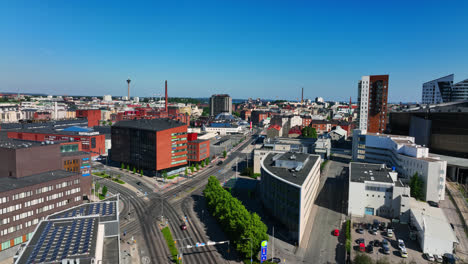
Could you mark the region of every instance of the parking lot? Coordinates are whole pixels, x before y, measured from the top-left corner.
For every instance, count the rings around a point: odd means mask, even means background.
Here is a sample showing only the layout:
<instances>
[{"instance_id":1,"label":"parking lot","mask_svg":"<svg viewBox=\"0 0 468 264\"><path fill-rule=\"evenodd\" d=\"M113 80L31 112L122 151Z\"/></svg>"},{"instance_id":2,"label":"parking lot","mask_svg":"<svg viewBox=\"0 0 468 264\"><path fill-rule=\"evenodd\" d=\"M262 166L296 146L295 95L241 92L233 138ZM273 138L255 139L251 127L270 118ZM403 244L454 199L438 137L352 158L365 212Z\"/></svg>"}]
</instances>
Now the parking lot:
<instances>
[{"instance_id":1,"label":"parking lot","mask_svg":"<svg viewBox=\"0 0 468 264\"><path fill-rule=\"evenodd\" d=\"M392 237L388 237L386 230L379 230L373 235L368 229L364 227L363 234L357 233L358 225L359 223L368 224L372 224L375 219L381 222L385 222L387 226L391 221L388 219L376 216L367 215L362 218L352 218L352 225L351 237L352 241L352 258L360 249L359 244L355 241L360 238L364 239L366 250L365 254L369 256L374 260L385 258L391 263L399 263L402 261L408 263L430 263L423 258L423 254L416 240L411 240L409 236L410 236L409 226L407 224L393 223L392 224L394 232ZM381 243L385 239L389 241L389 254L385 254L382 245L373 248L373 252L369 254L368 249L369 242L377 240ZM407 252L407 258L402 258L398 245L398 239L402 239L405 244Z\"/></svg>"}]
</instances>

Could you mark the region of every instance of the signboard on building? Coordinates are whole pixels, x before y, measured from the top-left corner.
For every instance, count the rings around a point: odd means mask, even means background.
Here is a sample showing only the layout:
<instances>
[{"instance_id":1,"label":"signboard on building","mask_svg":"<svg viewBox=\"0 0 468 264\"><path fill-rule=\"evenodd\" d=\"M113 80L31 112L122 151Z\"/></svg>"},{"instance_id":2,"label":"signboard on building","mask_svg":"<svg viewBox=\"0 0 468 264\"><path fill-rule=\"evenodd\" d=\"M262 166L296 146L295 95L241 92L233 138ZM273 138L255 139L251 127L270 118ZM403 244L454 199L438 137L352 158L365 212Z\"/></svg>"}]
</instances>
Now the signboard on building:
<instances>
[{"instance_id":1,"label":"signboard on building","mask_svg":"<svg viewBox=\"0 0 468 264\"><path fill-rule=\"evenodd\" d=\"M262 263L267 260L267 241L262 241L261 244L261 263Z\"/></svg>"}]
</instances>

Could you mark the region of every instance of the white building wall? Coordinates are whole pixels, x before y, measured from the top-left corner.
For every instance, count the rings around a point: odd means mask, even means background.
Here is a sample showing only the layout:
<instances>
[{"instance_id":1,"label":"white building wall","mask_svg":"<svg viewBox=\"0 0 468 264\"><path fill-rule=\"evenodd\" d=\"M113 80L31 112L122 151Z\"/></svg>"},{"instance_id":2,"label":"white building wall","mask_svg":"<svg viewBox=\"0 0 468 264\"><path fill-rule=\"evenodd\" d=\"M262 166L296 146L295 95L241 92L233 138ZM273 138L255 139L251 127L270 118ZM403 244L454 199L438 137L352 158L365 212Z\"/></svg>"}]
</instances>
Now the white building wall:
<instances>
[{"instance_id":1,"label":"white building wall","mask_svg":"<svg viewBox=\"0 0 468 264\"><path fill-rule=\"evenodd\" d=\"M348 215L360 217L364 215L364 202L363 202L365 198L365 185L364 183L354 182L350 182L349 184L348 201Z\"/></svg>"},{"instance_id":2,"label":"white building wall","mask_svg":"<svg viewBox=\"0 0 468 264\"><path fill-rule=\"evenodd\" d=\"M302 185L301 192L300 216L299 233L299 244L300 244L305 230L306 224L310 216L311 210L317 195L318 188L320 183L320 170L321 158L319 157L306 179Z\"/></svg>"},{"instance_id":3,"label":"white building wall","mask_svg":"<svg viewBox=\"0 0 468 264\"><path fill-rule=\"evenodd\" d=\"M367 130L368 124L368 112L369 92L369 88L370 76L362 76L361 83L360 96L359 117L359 129L368 131Z\"/></svg>"}]
</instances>

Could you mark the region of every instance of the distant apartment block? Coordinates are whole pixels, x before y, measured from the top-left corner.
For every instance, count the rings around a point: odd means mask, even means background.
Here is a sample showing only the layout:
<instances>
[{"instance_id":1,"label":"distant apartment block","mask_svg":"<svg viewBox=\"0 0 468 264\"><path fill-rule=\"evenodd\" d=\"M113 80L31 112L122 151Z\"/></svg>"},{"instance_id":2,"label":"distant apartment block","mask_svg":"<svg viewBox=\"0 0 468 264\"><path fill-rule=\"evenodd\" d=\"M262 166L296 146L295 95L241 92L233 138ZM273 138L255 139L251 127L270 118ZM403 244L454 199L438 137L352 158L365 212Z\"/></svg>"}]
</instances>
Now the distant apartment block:
<instances>
[{"instance_id":1,"label":"distant apartment block","mask_svg":"<svg viewBox=\"0 0 468 264\"><path fill-rule=\"evenodd\" d=\"M290 236L300 244L304 234L306 224L310 217L312 207L316 198L320 180L320 166L321 160L320 156L300 153L286 152L288 153L270 153L262 160L261 169L261 180L260 185L261 199L266 209L279 221L287 228Z\"/></svg>"},{"instance_id":2,"label":"distant apartment block","mask_svg":"<svg viewBox=\"0 0 468 264\"><path fill-rule=\"evenodd\" d=\"M89 195L91 191L91 182L89 158L89 154L79 151L79 142L59 144L47 144L40 142L17 140L2 140L0 144L0 250L4 250L27 241L31 236L37 224L49 214L81 204L84 195Z\"/></svg>"},{"instance_id":3,"label":"distant apartment block","mask_svg":"<svg viewBox=\"0 0 468 264\"><path fill-rule=\"evenodd\" d=\"M112 142L111 157L112 160L128 165L133 168L159 172L170 169L175 169L187 164L187 124L171 119L153 119L149 120L143 119L138 120L126 120L118 122L112 126L111 131Z\"/></svg>"},{"instance_id":4,"label":"distant apartment block","mask_svg":"<svg viewBox=\"0 0 468 264\"><path fill-rule=\"evenodd\" d=\"M435 157L429 156L429 149L425 147L415 144L414 137L381 134L369 133L359 130L354 130L353 135L353 141L352 154L353 160L359 162L382 163L386 164L390 167L395 167L395 169L402 177L404 181L408 181L416 172L424 181L424 195L425 199L435 201L444 200L445 194L445 182L447 166L447 162L439 159Z\"/></svg>"},{"instance_id":5,"label":"distant apartment block","mask_svg":"<svg viewBox=\"0 0 468 264\"><path fill-rule=\"evenodd\" d=\"M260 125L262 122L263 121L269 117L269 113L265 111L257 110L255 110L251 112L251 120L254 125Z\"/></svg>"},{"instance_id":6,"label":"distant apartment block","mask_svg":"<svg viewBox=\"0 0 468 264\"><path fill-rule=\"evenodd\" d=\"M232 99L229 95L225 94L216 94L211 96L210 101L210 115L212 116L216 116L221 113L227 113L232 114Z\"/></svg>"},{"instance_id":7,"label":"distant apartment block","mask_svg":"<svg viewBox=\"0 0 468 264\"><path fill-rule=\"evenodd\" d=\"M363 76L358 85L358 104L359 112L358 119L358 126L360 130L365 130L372 133L383 133L386 128L388 111L387 110L389 75L372 75L370 76Z\"/></svg>"},{"instance_id":8,"label":"distant apartment block","mask_svg":"<svg viewBox=\"0 0 468 264\"><path fill-rule=\"evenodd\" d=\"M93 127L99 125L101 120L101 110L97 109L78 109L80 110L76 110L76 117L79 118L87 118L88 122L88 127Z\"/></svg>"}]
</instances>

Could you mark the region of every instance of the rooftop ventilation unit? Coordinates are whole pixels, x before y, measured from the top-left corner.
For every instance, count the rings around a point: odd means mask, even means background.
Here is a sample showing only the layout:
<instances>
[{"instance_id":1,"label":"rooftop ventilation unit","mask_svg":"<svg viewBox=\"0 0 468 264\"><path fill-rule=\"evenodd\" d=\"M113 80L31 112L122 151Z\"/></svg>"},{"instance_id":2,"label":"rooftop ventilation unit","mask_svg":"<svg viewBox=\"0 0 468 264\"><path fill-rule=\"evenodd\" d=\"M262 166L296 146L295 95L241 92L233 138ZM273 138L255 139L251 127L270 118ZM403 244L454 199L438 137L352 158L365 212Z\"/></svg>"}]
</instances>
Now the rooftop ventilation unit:
<instances>
[{"instance_id":1,"label":"rooftop ventilation unit","mask_svg":"<svg viewBox=\"0 0 468 264\"><path fill-rule=\"evenodd\" d=\"M290 160L295 160L296 158L296 156L295 155L291 155L290 158Z\"/></svg>"}]
</instances>

